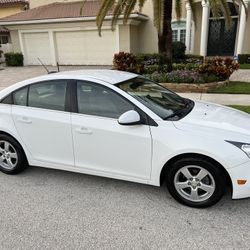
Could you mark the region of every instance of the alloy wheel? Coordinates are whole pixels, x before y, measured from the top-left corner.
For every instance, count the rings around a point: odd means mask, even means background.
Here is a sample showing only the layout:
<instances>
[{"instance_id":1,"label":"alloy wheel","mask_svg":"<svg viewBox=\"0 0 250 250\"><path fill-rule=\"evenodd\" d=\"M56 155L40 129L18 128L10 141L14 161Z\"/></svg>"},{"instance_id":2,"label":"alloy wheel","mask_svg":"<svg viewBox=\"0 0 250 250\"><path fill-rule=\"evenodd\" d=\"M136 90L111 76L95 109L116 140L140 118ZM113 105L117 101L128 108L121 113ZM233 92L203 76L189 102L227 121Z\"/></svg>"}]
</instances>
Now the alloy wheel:
<instances>
[{"instance_id":1,"label":"alloy wheel","mask_svg":"<svg viewBox=\"0 0 250 250\"><path fill-rule=\"evenodd\" d=\"M174 180L174 185L177 192L184 198L190 201L195 202L200 202L204 201L208 199L214 194L215 190L215 181L213 177L209 172L209 171L202 167L190 165L191 166L186 166L181 168L175 175Z\"/></svg>"},{"instance_id":2,"label":"alloy wheel","mask_svg":"<svg viewBox=\"0 0 250 250\"><path fill-rule=\"evenodd\" d=\"M13 170L16 166L18 162L18 156L16 150L12 144L7 141L2 141L4 140L0 141L0 166L5 169L8 170Z\"/></svg>"}]
</instances>

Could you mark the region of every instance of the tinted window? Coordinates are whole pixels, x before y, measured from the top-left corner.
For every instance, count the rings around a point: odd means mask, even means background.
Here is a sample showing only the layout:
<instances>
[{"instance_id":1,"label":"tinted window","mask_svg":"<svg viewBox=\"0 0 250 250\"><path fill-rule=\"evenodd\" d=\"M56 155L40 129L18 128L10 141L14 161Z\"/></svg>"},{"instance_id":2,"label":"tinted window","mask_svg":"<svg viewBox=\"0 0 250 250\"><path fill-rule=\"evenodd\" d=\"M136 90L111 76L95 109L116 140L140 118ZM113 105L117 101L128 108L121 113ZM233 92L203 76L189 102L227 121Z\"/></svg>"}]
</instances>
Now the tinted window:
<instances>
[{"instance_id":1,"label":"tinted window","mask_svg":"<svg viewBox=\"0 0 250 250\"><path fill-rule=\"evenodd\" d=\"M67 84L66 81L51 81L49 82L45 82L32 85L30 87L29 91L28 106L33 107L47 109L63 111L65 110L66 88Z\"/></svg>"},{"instance_id":2,"label":"tinted window","mask_svg":"<svg viewBox=\"0 0 250 250\"><path fill-rule=\"evenodd\" d=\"M159 116L164 119L172 118L176 116L180 119L186 115L192 110L194 105L193 101L185 99L157 84L149 80L139 77L135 78L119 84L117 86L132 96L152 111Z\"/></svg>"},{"instance_id":3,"label":"tinted window","mask_svg":"<svg viewBox=\"0 0 250 250\"><path fill-rule=\"evenodd\" d=\"M13 101L15 105L26 106L27 104L27 97L28 87L27 87L20 89L13 93Z\"/></svg>"},{"instance_id":4,"label":"tinted window","mask_svg":"<svg viewBox=\"0 0 250 250\"><path fill-rule=\"evenodd\" d=\"M78 112L82 114L112 118L117 118L125 112L134 109L134 106L123 98L111 90L105 87L100 85L82 82L77 82L77 94L78 108Z\"/></svg>"},{"instance_id":5,"label":"tinted window","mask_svg":"<svg viewBox=\"0 0 250 250\"><path fill-rule=\"evenodd\" d=\"M2 100L1 103L6 104L13 104L12 97L11 93L10 95L9 95Z\"/></svg>"}]
</instances>

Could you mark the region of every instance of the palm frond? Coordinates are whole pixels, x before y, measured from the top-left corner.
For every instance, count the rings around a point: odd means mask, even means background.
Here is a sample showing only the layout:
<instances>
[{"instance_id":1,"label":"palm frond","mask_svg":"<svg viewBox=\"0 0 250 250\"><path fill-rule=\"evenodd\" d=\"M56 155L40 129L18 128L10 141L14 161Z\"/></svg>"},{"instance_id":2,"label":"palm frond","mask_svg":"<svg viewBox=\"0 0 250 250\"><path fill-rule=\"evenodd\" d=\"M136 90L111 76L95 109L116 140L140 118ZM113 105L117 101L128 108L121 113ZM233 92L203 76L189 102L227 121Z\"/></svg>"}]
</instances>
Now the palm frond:
<instances>
[{"instance_id":1,"label":"palm frond","mask_svg":"<svg viewBox=\"0 0 250 250\"><path fill-rule=\"evenodd\" d=\"M213 17L218 18L221 16L221 7L220 0L210 0L210 3L211 11L213 15Z\"/></svg>"},{"instance_id":2,"label":"palm frond","mask_svg":"<svg viewBox=\"0 0 250 250\"><path fill-rule=\"evenodd\" d=\"M99 34L101 37L101 30L103 22L105 18L105 17L109 11L113 6L115 4L116 0L102 0L102 1L99 12L96 19L97 29L98 27Z\"/></svg>"},{"instance_id":3,"label":"palm frond","mask_svg":"<svg viewBox=\"0 0 250 250\"><path fill-rule=\"evenodd\" d=\"M225 19L226 27L228 28L230 27L232 23L231 12L229 6L227 2L227 0L219 0L219 2L221 6L221 10ZM209 0L211 1L213 0Z\"/></svg>"},{"instance_id":4,"label":"palm frond","mask_svg":"<svg viewBox=\"0 0 250 250\"><path fill-rule=\"evenodd\" d=\"M130 0L125 7L124 12L124 24L126 24L128 20L130 15L134 9L137 3L137 0Z\"/></svg>"},{"instance_id":5,"label":"palm frond","mask_svg":"<svg viewBox=\"0 0 250 250\"><path fill-rule=\"evenodd\" d=\"M141 12L144 5L146 1L147 0L138 0L139 4L139 11Z\"/></svg>"},{"instance_id":6,"label":"palm frond","mask_svg":"<svg viewBox=\"0 0 250 250\"><path fill-rule=\"evenodd\" d=\"M162 32L163 20L163 14L164 16L163 9L163 1L165 0L153 0L153 4L154 20L154 25L156 28L159 34L163 33Z\"/></svg>"},{"instance_id":7,"label":"palm frond","mask_svg":"<svg viewBox=\"0 0 250 250\"><path fill-rule=\"evenodd\" d=\"M114 11L113 12L112 23L111 25L113 31L114 29L114 28L117 22L119 17L123 12L124 9L126 5L126 0L118 0L115 5Z\"/></svg>"},{"instance_id":8,"label":"palm frond","mask_svg":"<svg viewBox=\"0 0 250 250\"><path fill-rule=\"evenodd\" d=\"M82 7L81 5L80 12L81 17L83 14L84 4L85 6L86 0L83 0Z\"/></svg>"},{"instance_id":9,"label":"palm frond","mask_svg":"<svg viewBox=\"0 0 250 250\"><path fill-rule=\"evenodd\" d=\"M182 11L182 0L175 0L175 9L177 20L180 20Z\"/></svg>"},{"instance_id":10,"label":"palm frond","mask_svg":"<svg viewBox=\"0 0 250 250\"><path fill-rule=\"evenodd\" d=\"M196 11L194 5L194 0L187 0L187 4L188 2L191 8L191 10L193 17L194 24L196 24L196 18L197 20L196 15Z\"/></svg>"}]
</instances>

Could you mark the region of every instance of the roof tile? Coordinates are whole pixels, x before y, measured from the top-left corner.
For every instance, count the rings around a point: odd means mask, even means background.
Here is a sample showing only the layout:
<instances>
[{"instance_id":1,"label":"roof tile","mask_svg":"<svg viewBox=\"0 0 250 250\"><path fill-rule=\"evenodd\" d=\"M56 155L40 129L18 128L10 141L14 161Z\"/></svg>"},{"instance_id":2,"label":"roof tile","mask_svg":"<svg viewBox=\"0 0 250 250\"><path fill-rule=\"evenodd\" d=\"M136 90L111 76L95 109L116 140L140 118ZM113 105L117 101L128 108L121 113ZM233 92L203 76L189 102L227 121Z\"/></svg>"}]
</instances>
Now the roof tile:
<instances>
[{"instance_id":1,"label":"roof tile","mask_svg":"<svg viewBox=\"0 0 250 250\"><path fill-rule=\"evenodd\" d=\"M57 2L47 5L45 5L35 8L22 12L0 19L0 21L20 21L35 20L52 19L69 18L82 17L80 16L87 17L92 17L97 15L101 4L101 0L96 0L98 1L89 1L85 2L82 15L81 15L80 11L83 4L83 1L79 2L69 2L65 3L61 2L61 3ZM112 12L109 13L112 14Z\"/></svg>"}]
</instances>

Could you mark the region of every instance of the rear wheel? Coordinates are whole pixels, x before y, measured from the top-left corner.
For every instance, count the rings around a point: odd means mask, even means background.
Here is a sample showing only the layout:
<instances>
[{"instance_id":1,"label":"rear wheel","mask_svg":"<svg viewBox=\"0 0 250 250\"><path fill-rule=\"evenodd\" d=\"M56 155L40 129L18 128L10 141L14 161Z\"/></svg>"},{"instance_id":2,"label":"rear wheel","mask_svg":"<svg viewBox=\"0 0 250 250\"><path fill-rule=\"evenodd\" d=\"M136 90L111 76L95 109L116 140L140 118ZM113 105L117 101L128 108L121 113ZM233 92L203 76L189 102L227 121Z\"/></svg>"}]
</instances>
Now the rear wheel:
<instances>
[{"instance_id":1,"label":"rear wheel","mask_svg":"<svg viewBox=\"0 0 250 250\"><path fill-rule=\"evenodd\" d=\"M0 135L0 171L7 174L16 174L22 171L27 165L26 157L22 148L16 140L15 140L11 137L7 135Z\"/></svg>"},{"instance_id":2,"label":"rear wheel","mask_svg":"<svg viewBox=\"0 0 250 250\"><path fill-rule=\"evenodd\" d=\"M219 167L209 162L202 159L189 158L176 161L170 168L167 174L167 186L171 194L176 200L185 205L199 208L212 206L220 200L223 195L225 191L226 185L226 180L224 174Z\"/></svg>"}]
</instances>

